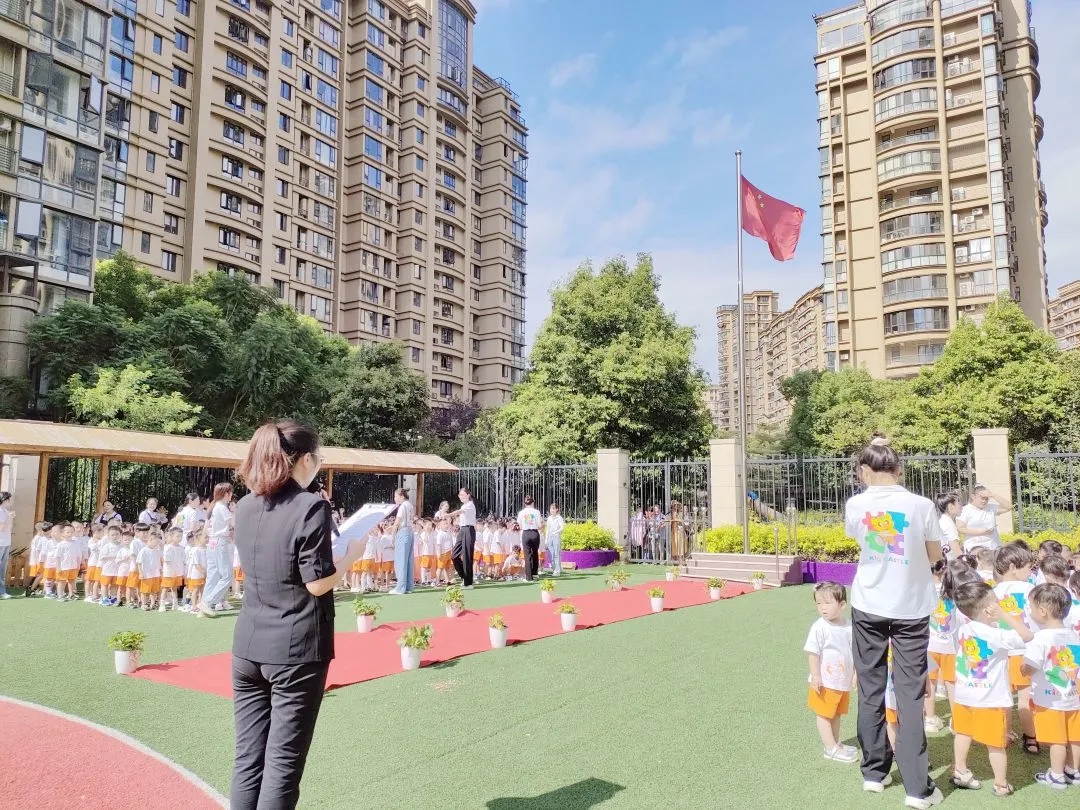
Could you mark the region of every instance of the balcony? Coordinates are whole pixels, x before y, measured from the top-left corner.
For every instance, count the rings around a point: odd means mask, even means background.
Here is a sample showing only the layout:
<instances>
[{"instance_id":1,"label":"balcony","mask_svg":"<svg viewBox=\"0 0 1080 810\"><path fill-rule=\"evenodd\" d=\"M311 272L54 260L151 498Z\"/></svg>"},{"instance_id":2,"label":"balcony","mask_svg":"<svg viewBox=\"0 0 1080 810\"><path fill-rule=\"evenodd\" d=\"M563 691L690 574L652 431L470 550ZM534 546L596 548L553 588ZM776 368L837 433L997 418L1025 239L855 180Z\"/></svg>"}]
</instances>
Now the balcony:
<instances>
[{"instance_id":1,"label":"balcony","mask_svg":"<svg viewBox=\"0 0 1080 810\"><path fill-rule=\"evenodd\" d=\"M971 92L967 93L950 95L946 100L946 109L953 109L979 103L980 99L978 92Z\"/></svg>"},{"instance_id":2,"label":"balcony","mask_svg":"<svg viewBox=\"0 0 1080 810\"><path fill-rule=\"evenodd\" d=\"M15 150L5 146L0 146L0 171L12 175L17 175L17 170L18 162Z\"/></svg>"},{"instance_id":3,"label":"balcony","mask_svg":"<svg viewBox=\"0 0 1080 810\"><path fill-rule=\"evenodd\" d=\"M879 141L877 152L879 153L908 144L914 143L933 142L939 140L938 132L935 130L932 132L919 132L893 138L883 138Z\"/></svg>"},{"instance_id":4,"label":"balcony","mask_svg":"<svg viewBox=\"0 0 1080 810\"><path fill-rule=\"evenodd\" d=\"M964 60L950 61L946 66L945 74L947 78L959 76L976 71L980 66L977 61L969 58L962 59Z\"/></svg>"},{"instance_id":5,"label":"balcony","mask_svg":"<svg viewBox=\"0 0 1080 810\"><path fill-rule=\"evenodd\" d=\"M875 123L879 124L894 118L919 112L936 112L938 108L938 104L936 99L926 99L928 100L913 101L908 103L890 107L875 113Z\"/></svg>"},{"instance_id":6,"label":"balcony","mask_svg":"<svg viewBox=\"0 0 1080 810\"><path fill-rule=\"evenodd\" d=\"M979 284L975 284L971 282L959 282L957 290L958 298L981 297L995 295L997 291L995 284L991 283Z\"/></svg>"},{"instance_id":7,"label":"balcony","mask_svg":"<svg viewBox=\"0 0 1080 810\"><path fill-rule=\"evenodd\" d=\"M16 80L15 76L4 71L0 71L0 94L12 97L18 97L16 86Z\"/></svg>"},{"instance_id":8,"label":"balcony","mask_svg":"<svg viewBox=\"0 0 1080 810\"><path fill-rule=\"evenodd\" d=\"M7 18L16 22L25 24L27 19L27 13L29 8L29 4L23 0L0 0L0 16Z\"/></svg>"},{"instance_id":9,"label":"balcony","mask_svg":"<svg viewBox=\"0 0 1080 810\"><path fill-rule=\"evenodd\" d=\"M904 290L884 294L882 301L885 306L912 301L939 299L948 297L948 289L943 286L934 286L925 288Z\"/></svg>"},{"instance_id":10,"label":"balcony","mask_svg":"<svg viewBox=\"0 0 1080 810\"><path fill-rule=\"evenodd\" d=\"M1036 139L1037 142L1041 142L1044 135L1044 120L1041 115L1035 113L1034 120L1034 124Z\"/></svg>"},{"instance_id":11,"label":"balcony","mask_svg":"<svg viewBox=\"0 0 1080 810\"><path fill-rule=\"evenodd\" d=\"M990 227L990 217L967 217L958 222L956 233L968 233L983 230L988 230Z\"/></svg>"},{"instance_id":12,"label":"balcony","mask_svg":"<svg viewBox=\"0 0 1080 810\"><path fill-rule=\"evenodd\" d=\"M926 205L941 204L941 195L935 192L934 194L910 195L892 199L886 198L880 203L879 212L884 213L890 211L918 205Z\"/></svg>"},{"instance_id":13,"label":"balcony","mask_svg":"<svg viewBox=\"0 0 1080 810\"><path fill-rule=\"evenodd\" d=\"M935 331L948 331L950 327L947 316L942 316L929 319L916 321L908 321L890 324L886 323L884 334L888 337L906 334Z\"/></svg>"},{"instance_id":14,"label":"balcony","mask_svg":"<svg viewBox=\"0 0 1080 810\"><path fill-rule=\"evenodd\" d=\"M879 173L878 178L878 182L883 183L895 179L915 174L928 173L940 173L941 165L940 159L933 160L914 162L899 166Z\"/></svg>"},{"instance_id":15,"label":"balcony","mask_svg":"<svg viewBox=\"0 0 1080 810\"><path fill-rule=\"evenodd\" d=\"M904 349L898 348L889 352L886 362L888 368L917 365L924 365L932 363L942 356L944 349L944 344L931 344L911 349Z\"/></svg>"}]
</instances>

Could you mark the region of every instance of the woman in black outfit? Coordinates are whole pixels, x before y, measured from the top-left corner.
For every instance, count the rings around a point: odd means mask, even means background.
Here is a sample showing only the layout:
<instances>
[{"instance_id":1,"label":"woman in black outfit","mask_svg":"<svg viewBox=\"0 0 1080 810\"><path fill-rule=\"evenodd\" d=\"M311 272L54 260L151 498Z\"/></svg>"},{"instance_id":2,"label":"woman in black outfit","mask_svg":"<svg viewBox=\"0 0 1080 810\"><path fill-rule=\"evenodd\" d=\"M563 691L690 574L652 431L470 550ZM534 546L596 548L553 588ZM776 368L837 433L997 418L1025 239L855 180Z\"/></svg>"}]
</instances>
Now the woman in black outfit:
<instances>
[{"instance_id":1,"label":"woman in black outfit","mask_svg":"<svg viewBox=\"0 0 1080 810\"><path fill-rule=\"evenodd\" d=\"M362 543L352 543L342 559L332 560L330 503L317 494L306 491L321 467L318 436L312 429L288 419L261 426L253 436L238 476L251 492L236 505L234 537L245 579L243 605L236 624L233 647L233 680L236 753L230 795L231 810L292 810L298 803L300 783L325 687L329 664L334 654L334 585L340 580L337 565L346 571L362 553Z\"/></svg>"}]
</instances>

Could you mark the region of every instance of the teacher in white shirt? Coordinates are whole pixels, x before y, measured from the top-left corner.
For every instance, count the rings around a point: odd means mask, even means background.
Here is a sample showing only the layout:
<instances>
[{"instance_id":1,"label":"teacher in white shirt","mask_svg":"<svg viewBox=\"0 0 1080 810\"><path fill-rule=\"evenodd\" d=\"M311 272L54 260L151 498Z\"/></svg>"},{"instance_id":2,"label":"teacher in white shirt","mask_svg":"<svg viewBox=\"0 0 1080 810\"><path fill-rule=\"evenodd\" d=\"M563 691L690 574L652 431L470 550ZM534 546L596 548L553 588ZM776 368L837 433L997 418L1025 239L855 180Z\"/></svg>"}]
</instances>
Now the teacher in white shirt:
<instances>
[{"instance_id":1,"label":"teacher in white shirt","mask_svg":"<svg viewBox=\"0 0 1080 810\"><path fill-rule=\"evenodd\" d=\"M1011 511L1012 505L1010 499L994 494L983 484L976 484L972 490L969 503L964 506L956 520L956 528L962 540L965 553L972 553L979 548L987 548L994 551L1002 547L1002 543L997 524L998 515Z\"/></svg>"},{"instance_id":2,"label":"teacher in white shirt","mask_svg":"<svg viewBox=\"0 0 1080 810\"><path fill-rule=\"evenodd\" d=\"M521 530L521 537L525 559L525 581L531 581L539 575L539 561L540 531L542 520L542 514L535 508L532 496L525 496L523 500L523 509L518 513L517 520Z\"/></svg>"},{"instance_id":3,"label":"teacher in white shirt","mask_svg":"<svg viewBox=\"0 0 1080 810\"><path fill-rule=\"evenodd\" d=\"M445 514L444 517L457 518L459 528L458 537L452 552L452 561L456 571L462 580L463 588L473 589L474 563L474 553L476 537L476 508L469 489L462 486L459 492L459 498L462 503L461 509Z\"/></svg>"}]
</instances>

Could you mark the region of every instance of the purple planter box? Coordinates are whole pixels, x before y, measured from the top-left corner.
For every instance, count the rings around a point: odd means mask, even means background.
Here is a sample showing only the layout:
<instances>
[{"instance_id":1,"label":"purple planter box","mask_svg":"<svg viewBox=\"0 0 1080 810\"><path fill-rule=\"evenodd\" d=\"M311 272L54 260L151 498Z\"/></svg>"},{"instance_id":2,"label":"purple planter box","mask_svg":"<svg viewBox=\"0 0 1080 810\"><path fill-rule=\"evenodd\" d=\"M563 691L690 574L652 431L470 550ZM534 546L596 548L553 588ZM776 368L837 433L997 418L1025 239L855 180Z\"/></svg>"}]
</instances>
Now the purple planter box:
<instances>
[{"instance_id":1,"label":"purple planter box","mask_svg":"<svg viewBox=\"0 0 1080 810\"><path fill-rule=\"evenodd\" d=\"M583 569L607 566L619 560L620 554L618 550L582 551L564 551L560 554L562 562L573 562L577 569Z\"/></svg>"},{"instance_id":2,"label":"purple planter box","mask_svg":"<svg viewBox=\"0 0 1080 810\"><path fill-rule=\"evenodd\" d=\"M831 581L847 586L852 584L857 567L857 563L823 562L803 560L802 565L803 583L815 583L825 581Z\"/></svg>"}]
</instances>

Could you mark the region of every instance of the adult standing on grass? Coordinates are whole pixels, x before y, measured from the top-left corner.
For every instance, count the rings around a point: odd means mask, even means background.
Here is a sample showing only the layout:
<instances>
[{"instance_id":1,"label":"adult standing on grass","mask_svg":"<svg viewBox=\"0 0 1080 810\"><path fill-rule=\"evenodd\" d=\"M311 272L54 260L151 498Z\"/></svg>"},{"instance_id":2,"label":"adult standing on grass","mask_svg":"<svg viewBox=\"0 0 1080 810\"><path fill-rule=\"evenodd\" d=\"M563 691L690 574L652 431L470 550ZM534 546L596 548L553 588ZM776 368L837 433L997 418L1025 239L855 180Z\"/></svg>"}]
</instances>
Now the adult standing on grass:
<instances>
[{"instance_id":1,"label":"adult standing on grass","mask_svg":"<svg viewBox=\"0 0 1080 810\"><path fill-rule=\"evenodd\" d=\"M894 755L886 734L885 699L890 643L892 648L893 678L899 722L895 747L895 757L907 796L904 806L924 810L940 803L944 797L929 776L928 752L923 721L923 702L926 689L928 664L929 619L938 601L930 566L941 558L941 531L935 504L899 485L902 462L885 437L877 434L856 460L864 490L848 500L845 510L846 533L860 545L860 556L851 594L854 665L858 684L858 739L863 751L862 770L865 791L879 793L889 784Z\"/></svg>"},{"instance_id":2,"label":"adult standing on grass","mask_svg":"<svg viewBox=\"0 0 1080 810\"><path fill-rule=\"evenodd\" d=\"M972 553L982 546L996 552L1003 544L996 524L999 513L1011 511L1012 505L1008 498L996 495L982 484L976 484L972 490L969 503L964 506L955 520L957 530L963 541L964 553Z\"/></svg>"},{"instance_id":3,"label":"adult standing on grass","mask_svg":"<svg viewBox=\"0 0 1080 810\"><path fill-rule=\"evenodd\" d=\"M289 419L263 425L255 432L238 474L251 492L238 503L235 514L235 542L245 577L245 595L234 633L232 669L236 750L230 794L231 810L291 810L298 804L301 778L323 696L329 664L334 656L334 585L341 579L337 569L346 570L362 555L364 542L352 542L341 559L332 559L332 524L330 502L307 490L321 466L319 437L312 429Z\"/></svg>"},{"instance_id":4,"label":"adult standing on grass","mask_svg":"<svg viewBox=\"0 0 1080 810\"><path fill-rule=\"evenodd\" d=\"M523 509L518 513L517 520L521 530L521 537L525 560L525 581L532 581L539 574L539 561L540 531L542 520L542 514L535 508L532 496L526 495L523 500Z\"/></svg>"},{"instance_id":5,"label":"adult standing on grass","mask_svg":"<svg viewBox=\"0 0 1080 810\"><path fill-rule=\"evenodd\" d=\"M455 569L462 580L463 587L473 589L474 559L474 554L476 535L476 508L469 488L462 487L459 492L459 500L463 503L460 509L444 514L446 518L457 518L459 527L458 537L452 552L452 561Z\"/></svg>"},{"instance_id":6,"label":"adult standing on grass","mask_svg":"<svg viewBox=\"0 0 1080 810\"><path fill-rule=\"evenodd\" d=\"M394 499L397 506L394 516L394 522L391 528L391 534L394 538L394 563L396 586L389 593L399 595L413 592L414 584L414 539L413 529L414 509L409 500L407 490L400 488L395 491Z\"/></svg>"},{"instance_id":7,"label":"adult standing on grass","mask_svg":"<svg viewBox=\"0 0 1080 810\"><path fill-rule=\"evenodd\" d=\"M201 604L197 607L201 614L211 618L215 616L215 606L221 603L227 590L231 586L233 579L232 547L229 541L232 537L234 516L229 507L233 494L233 486L227 482L221 482L215 486L210 514L207 525L206 576Z\"/></svg>"},{"instance_id":8,"label":"adult standing on grass","mask_svg":"<svg viewBox=\"0 0 1080 810\"><path fill-rule=\"evenodd\" d=\"M14 518L14 514L11 510L11 493L5 491L0 493L0 600L6 600L11 598L6 589L7 576L12 540L12 530Z\"/></svg>"},{"instance_id":9,"label":"adult standing on grass","mask_svg":"<svg viewBox=\"0 0 1080 810\"><path fill-rule=\"evenodd\" d=\"M559 576L562 572L561 564L562 536L565 527L565 523L557 504L551 503L549 509L549 516L545 524L545 543L548 549L549 559L553 576Z\"/></svg>"}]
</instances>

